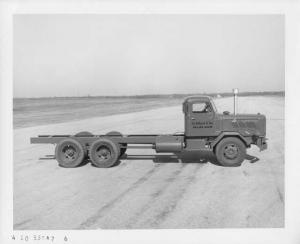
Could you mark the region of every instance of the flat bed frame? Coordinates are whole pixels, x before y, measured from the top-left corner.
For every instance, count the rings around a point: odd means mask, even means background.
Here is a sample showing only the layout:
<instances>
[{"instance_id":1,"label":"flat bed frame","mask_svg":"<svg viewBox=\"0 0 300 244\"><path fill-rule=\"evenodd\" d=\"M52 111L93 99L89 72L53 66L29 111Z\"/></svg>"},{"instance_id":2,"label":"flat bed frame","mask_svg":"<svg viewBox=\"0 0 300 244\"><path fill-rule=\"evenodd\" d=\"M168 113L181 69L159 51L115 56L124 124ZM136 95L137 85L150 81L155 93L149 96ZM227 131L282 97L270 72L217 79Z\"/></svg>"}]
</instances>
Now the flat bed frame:
<instances>
[{"instance_id":1,"label":"flat bed frame","mask_svg":"<svg viewBox=\"0 0 300 244\"><path fill-rule=\"evenodd\" d=\"M86 135L82 136L70 135L40 135L37 137L31 137L29 141L33 144L56 144L63 140L68 138L72 138L78 141L82 144L84 145L88 144L88 145L92 143L100 138L107 138L107 137L120 144L124 143L129 144L152 144L152 146L151 147L141 146L127 146L127 148L154 148L157 138L157 137L164 136L184 137L184 133L176 134L134 134L118 136L114 135Z\"/></svg>"}]
</instances>

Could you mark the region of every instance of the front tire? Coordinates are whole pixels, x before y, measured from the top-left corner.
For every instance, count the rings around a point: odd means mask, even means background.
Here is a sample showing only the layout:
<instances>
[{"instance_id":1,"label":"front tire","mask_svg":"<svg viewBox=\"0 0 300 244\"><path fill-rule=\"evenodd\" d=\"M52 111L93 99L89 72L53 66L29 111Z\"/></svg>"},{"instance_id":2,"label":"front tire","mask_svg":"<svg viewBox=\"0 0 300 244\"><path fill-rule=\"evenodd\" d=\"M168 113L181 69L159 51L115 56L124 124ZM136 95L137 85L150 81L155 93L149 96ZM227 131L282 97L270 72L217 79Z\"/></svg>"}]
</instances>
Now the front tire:
<instances>
[{"instance_id":1,"label":"front tire","mask_svg":"<svg viewBox=\"0 0 300 244\"><path fill-rule=\"evenodd\" d=\"M240 139L233 137L228 137L223 139L217 144L215 152L216 157L219 163L224 166L240 166L243 161L244 161L246 154L246 149L245 145Z\"/></svg>"},{"instance_id":2,"label":"front tire","mask_svg":"<svg viewBox=\"0 0 300 244\"><path fill-rule=\"evenodd\" d=\"M101 138L101 139L94 141L91 146L89 152L89 156L91 160L93 165L100 168L106 168L111 167L116 164L119 158L120 152L119 146L114 143L114 142L107 138Z\"/></svg>"},{"instance_id":3,"label":"front tire","mask_svg":"<svg viewBox=\"0 0 300 244\"><path fill-rule=\"evenodd\" d=\"M57 160L60 166L67 168L72 168L76 167L82 163L85 156L85 153L82 145L77 141L73 139L67 139L60 141L57 145L55 151L56 160Z\"/></svg>"}]
</instances>

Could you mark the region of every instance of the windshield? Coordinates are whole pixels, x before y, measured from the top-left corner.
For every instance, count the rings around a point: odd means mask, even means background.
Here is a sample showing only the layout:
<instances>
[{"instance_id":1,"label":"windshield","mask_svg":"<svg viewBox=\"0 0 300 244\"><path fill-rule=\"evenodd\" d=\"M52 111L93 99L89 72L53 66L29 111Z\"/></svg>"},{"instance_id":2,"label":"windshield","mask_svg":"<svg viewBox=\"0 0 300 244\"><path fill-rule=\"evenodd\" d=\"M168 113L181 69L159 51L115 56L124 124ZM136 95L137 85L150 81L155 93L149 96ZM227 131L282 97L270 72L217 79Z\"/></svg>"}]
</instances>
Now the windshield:
<instances>
[{"instance_id":1,"label":"windshield","mask_svg":"<svg viewBox=\"0 0 300 244\"><path fill-rule=\"evenodd\" d=\"M216 114L218 112L214 102L213 99L210 99L212 107L213 107L213 109L215 112Z\"/></svg>"}]
</instances>

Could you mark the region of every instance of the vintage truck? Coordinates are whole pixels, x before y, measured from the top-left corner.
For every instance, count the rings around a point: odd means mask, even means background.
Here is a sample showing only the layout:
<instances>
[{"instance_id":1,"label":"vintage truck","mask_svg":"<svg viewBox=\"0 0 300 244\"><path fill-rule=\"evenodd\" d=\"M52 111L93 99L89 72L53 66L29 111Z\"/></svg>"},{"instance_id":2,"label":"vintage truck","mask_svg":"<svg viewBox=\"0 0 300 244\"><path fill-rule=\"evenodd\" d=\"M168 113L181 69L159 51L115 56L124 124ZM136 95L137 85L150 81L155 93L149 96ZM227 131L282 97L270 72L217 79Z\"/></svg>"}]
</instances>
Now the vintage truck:
<instances>
[{"instance_id":1,"label":"vintage truck","mask_svg":"<svg viewBox=\"0 0 300 244\"><path fill-rule=\"evenodd\" d=\"M94 135L88 132L80 132L74 135L42 135L30 138L31 143L47 143L56 144L55 157L61 167L75 167L79 165L85 160L90 160L92 164L98 167L105 168L113 166L117 163L120 157L125 154L126 150L130 148L152 148L158 153L166 152L173 153L188 153L204 151L210 151L215 154L217 161L224 166L238 166L244 161L246 154L246 149L255 144L261 150L267 149L266 136L266 117L261 114L237 114L235 106L233 115L226 111L221 114L217 112L217 110L211 97L207 96L192 96L186 98L183 103L184 123L184 132L173 134L139 134L123 135L119 132L113 131L103 135Z\"/></svg>"}]
</instances>

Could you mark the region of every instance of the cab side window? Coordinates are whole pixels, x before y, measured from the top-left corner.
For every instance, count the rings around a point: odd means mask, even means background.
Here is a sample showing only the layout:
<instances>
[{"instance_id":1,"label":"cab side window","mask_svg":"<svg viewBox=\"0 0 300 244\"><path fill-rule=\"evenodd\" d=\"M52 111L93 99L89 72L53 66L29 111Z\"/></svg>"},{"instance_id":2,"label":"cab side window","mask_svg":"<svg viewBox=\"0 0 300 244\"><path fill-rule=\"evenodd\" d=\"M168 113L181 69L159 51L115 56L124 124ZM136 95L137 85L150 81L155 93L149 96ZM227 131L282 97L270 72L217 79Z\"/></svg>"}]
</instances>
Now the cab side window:
<instances>
[{"instance_id":1,"label":"cab side window","mask_svg":"<svg viewBox=\"0 0 300 244\"><path fill-rule=\"evenodd\" d=\"M196 103L192 104L192 112L195 113L207 113L211 112L211 109L209 103L203 102L199 102L201 103Z\"/></svg>"}]
</instances>

